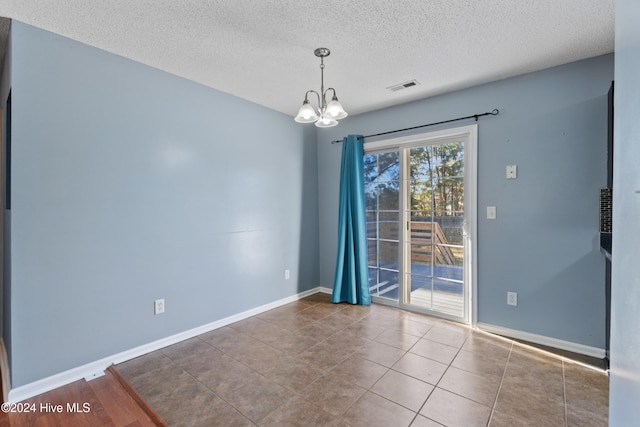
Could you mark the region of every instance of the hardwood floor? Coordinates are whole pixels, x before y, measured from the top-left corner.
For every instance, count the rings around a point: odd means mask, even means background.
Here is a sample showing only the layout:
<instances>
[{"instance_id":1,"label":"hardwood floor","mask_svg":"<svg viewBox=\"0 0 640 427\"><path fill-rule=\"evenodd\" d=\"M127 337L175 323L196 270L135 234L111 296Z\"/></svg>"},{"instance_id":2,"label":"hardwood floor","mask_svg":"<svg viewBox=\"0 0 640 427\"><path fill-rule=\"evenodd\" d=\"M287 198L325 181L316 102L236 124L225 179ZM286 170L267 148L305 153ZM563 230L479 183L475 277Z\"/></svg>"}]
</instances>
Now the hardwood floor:
<instances>
[{"instance_id":1,"label":"hardwood floor","mask_svg":"<svg viewBox=\"0 0 640 427\"><path fill-rule=\"evenodd\" d=\"M167 426L165 422L151 409L137 393L115 369L110 368L105 371L105 376L90 381L80 380L16 404L5 406L0 414L0 427L10 426L14 427L41 426L106 426L129 427ZM23 412L4 412L7 408Z\"/></svg>"}]
</instances>

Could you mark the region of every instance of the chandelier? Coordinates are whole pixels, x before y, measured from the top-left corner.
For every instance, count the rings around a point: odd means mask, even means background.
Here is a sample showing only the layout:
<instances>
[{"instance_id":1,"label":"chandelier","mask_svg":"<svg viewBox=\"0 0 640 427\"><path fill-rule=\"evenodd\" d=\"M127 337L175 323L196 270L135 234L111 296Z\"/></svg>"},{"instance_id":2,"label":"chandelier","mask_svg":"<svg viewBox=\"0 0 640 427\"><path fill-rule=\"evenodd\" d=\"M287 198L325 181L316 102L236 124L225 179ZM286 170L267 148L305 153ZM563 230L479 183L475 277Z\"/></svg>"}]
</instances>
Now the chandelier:
<instances>
[{"instance_id":1,"label":"chandelier","mask_svg":"<svg viewBox=\"0 0 640 427\"><path fill-rule=\"evenodd\" d=\"M323 79L324 63L324 58L330 55L330 50L326 48L318 48L314 50L315 56L319 57L321 61L320 67L321 71L321 82L320 93L314 90L310 90L305 93L303 104L300 108L294 120L299 123L310 123L315 122L316 127L332 127L337 125L340 119L347 117L347 113L339 102L334 88L328 88L325 92ZM309 102L308 97L309 93L314 93L317 97L318 107L314 108ZM331 101L327 103L326 96L330 90L333 95Z\"/></svg>"}]
</instances>

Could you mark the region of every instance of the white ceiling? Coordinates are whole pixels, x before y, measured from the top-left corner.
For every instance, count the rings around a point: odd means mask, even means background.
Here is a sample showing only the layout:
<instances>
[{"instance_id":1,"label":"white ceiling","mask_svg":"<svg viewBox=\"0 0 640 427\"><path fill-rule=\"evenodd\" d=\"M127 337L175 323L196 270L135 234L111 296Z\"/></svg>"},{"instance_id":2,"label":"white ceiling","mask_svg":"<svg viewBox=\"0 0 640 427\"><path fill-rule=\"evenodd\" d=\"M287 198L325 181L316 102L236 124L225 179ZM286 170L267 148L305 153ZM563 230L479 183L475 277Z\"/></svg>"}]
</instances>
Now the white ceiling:
<instances>
[{"instance_id":1,"label":"white ceiling","mask_svg":"<svg viewBox=\"0 0 640 427\"><path fill-rule=\"evenodd\" d=\"M332 53L325 61L325 87L335 87L341 102L351 115L607 53L614 51L614 0L207 0L3 0L0 4L0 16L12 18L152 66L294 116L308 89L320 90L319 59L312 53L316 47L328 47ZM385 88L415 78L421 84L396 93Z\"/></svg>"}]
</instances>

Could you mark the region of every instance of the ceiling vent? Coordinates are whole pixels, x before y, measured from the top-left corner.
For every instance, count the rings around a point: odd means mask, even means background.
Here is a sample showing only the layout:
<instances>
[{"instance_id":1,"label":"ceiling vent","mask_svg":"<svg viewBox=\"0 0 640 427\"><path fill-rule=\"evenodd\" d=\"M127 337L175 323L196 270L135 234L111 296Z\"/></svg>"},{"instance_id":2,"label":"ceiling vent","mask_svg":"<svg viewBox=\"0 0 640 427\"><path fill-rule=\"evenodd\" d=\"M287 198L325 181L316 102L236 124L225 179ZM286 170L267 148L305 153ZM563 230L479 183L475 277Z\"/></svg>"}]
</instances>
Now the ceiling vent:
<instances>
[{"instance_id":1,"label":"ceiling vent","mask_svg":"<svg viewBox=\"0 0 640 427\"><path fill-rule=\"evenodd\" d=\"M398 91L416 86L420 84L416 79L395 85L386 88L389 90L393 92L397 92Z\"/></svg>"}]
</instances>

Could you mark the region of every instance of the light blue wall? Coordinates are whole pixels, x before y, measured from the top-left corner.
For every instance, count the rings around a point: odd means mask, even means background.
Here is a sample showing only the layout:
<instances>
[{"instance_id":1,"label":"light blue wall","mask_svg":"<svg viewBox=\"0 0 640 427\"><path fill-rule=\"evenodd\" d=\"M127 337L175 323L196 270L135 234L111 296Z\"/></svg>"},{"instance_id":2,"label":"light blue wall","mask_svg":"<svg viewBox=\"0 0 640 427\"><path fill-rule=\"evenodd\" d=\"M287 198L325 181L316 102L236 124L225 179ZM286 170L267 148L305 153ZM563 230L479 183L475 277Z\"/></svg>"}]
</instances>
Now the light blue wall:
<instances>
[{"instance_id":1,"label":"light blue wall","mask_svg":"<svg viewBox=\"0 0 640 427\"><path fill-rule=\"evenodd\" d=\"M348 134L370 134L499 109L499 116L479 120L478 181L478 321L485 323L603 349L605 345L605 259L599 250L598 225L599 188L606 186L606 162L607 92L613 76L613 55L606 55L437 97L347 118L338 127L320 131L318 139L320 226L320 282L326 286L332 286L336 252L337 202L341 145L329 143ZM505 180L506 164L518 164L518 179ZM518 307L506 305L506 291L518 291ZM486 220L486 206L497 206L498 220Z\"/></svg>"},{"instance_id":2,"label":"light blue wall","mask_svg":"<svg viewBox=\"0 0 640 427\"><path fill-rule=\"evenodd\" d=\"M26 383L307 290L318 285L317 168L315 130L296 124L289 116L16 21L12 25L13 154L12 259L12 358L13 388ZM153 299L166 298L166 314L153 316ZM291 269L291 280L284 281L284 269Z\"/></svg>"},{"instance_id":3,"label":"light blue wall","mask_svg":"<svg viewBox=\"0 0 640 427\"><path fill-rule=\"evenodd\" d=\"M637 425L640 418L640 407L637 402L640 395L640 277L638 266L640 255L640 166L640 85L637 80L640 75L640 3L636 0L616 0L616 26L614 150L612 281L612 311L609 421L611 426L626 426Z\"/></svg>"}]
</instances>

